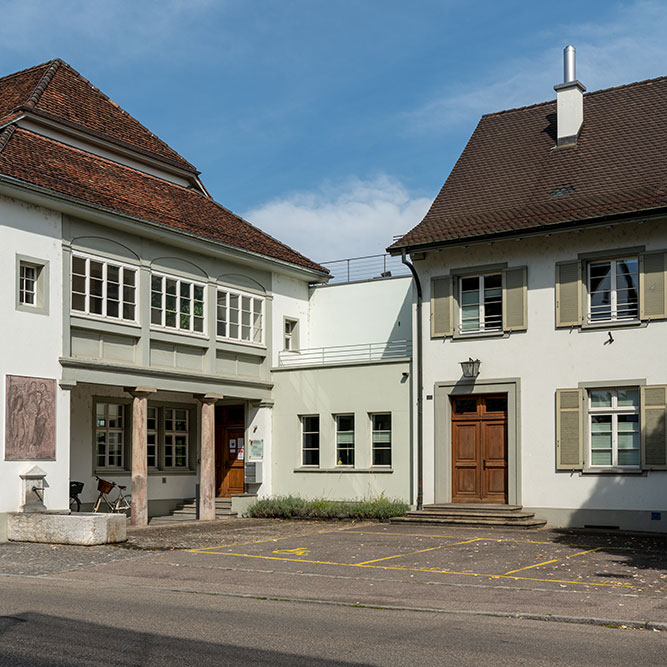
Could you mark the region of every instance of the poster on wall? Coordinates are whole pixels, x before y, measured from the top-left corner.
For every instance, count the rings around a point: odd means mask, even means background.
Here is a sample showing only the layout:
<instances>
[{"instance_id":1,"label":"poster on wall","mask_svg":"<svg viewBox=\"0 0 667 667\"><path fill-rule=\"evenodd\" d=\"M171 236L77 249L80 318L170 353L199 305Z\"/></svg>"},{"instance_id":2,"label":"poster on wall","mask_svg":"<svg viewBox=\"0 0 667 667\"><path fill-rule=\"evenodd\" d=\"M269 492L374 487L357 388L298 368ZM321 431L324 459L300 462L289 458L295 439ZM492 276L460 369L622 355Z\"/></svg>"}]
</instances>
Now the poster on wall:
<instances>
[{"instance_id":1,"label":"poster on wall","mask_svg":"<svg viewBox=\"0 0 667 667\"><path fill-rule=\"evenodd\" d=\"M259 460L263 459L263 439L249 439L249 445L248 458L251 460Z\"/></svg>"},{"instance_id":2,"label":"poster on wall","mask_svg":"<svg viewBox=\"0 0 667 667\"><path fill-rule=\"evenodd\" d=\"M6 381L5 460L56 460L56 380L51 379L8 375Z\"/></svg>"}]
</instances>

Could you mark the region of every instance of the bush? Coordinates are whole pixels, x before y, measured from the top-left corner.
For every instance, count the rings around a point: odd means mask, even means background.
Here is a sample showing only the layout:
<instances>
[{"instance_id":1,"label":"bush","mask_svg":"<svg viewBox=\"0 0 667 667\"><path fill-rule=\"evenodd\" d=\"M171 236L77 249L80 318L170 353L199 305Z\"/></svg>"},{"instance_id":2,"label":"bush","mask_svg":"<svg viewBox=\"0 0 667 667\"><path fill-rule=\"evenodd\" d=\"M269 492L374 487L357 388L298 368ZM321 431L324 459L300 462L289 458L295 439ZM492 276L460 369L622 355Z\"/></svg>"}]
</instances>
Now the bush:
<instances>
[{"instance_id":1,"label":"bush","mask_svg":"<svg viewBox=\"0 0 667 667\"><path fill-rule=\"evenodd\" d=\"M307 519L331 520L342 519L365 520L384 520L392 517L404 515L409 509L409 505L402 501L381 496L359 501L334 501L322 498L311 500L307 500L297 496L289 495L263 499L259 500L248 508L248 516L258 518Z\"/></svg>"}]
</instances>

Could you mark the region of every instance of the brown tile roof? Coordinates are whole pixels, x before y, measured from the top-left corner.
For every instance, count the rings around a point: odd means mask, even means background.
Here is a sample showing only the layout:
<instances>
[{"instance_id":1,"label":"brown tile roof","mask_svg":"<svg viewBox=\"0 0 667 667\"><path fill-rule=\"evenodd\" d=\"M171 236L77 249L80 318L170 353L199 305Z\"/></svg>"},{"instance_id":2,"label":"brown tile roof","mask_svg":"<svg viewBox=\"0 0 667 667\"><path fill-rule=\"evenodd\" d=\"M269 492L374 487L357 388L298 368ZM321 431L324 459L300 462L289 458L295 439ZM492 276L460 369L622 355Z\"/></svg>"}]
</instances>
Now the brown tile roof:
<instances>
[{"instance_id":1,"label":"brown tile roof","mask_svg":"<svg viewBox=\"0 0 667 667\"><path fill-rule=\"evenodd\" d=\"M56 59L0 79L0 124L6 116L18 110L26 110L42 116L60 121L111 141L165 161L192 172L196 172L196 168L106 96L65 62Z\"/></svg>"},{"instance_id":2,"label":"brown tile roof","mask_svg":"<svg viewBox=\"0 0 667 667\"><path fill-rule=\"evenodd\" d=\"M667 206L667 76L584 94L584 124L576 146L555 148L556 101L483 116L455 166L422 222L391 246L393 250L536 230L555 225L650 210Z\"/></svg>"},{"instance_id":3,"label":"brown tile roof","mask_svg":"<svg viewBox=\"0 0 667 667\"><path fill-rule=\"evenodd\" d=\"M198 191L186 188L63 144L15 126L11 126L0 132L0 174L103 208L160 224L316 271L328 274L327 270L260 230Z\"/></svg>"}]
</instances>

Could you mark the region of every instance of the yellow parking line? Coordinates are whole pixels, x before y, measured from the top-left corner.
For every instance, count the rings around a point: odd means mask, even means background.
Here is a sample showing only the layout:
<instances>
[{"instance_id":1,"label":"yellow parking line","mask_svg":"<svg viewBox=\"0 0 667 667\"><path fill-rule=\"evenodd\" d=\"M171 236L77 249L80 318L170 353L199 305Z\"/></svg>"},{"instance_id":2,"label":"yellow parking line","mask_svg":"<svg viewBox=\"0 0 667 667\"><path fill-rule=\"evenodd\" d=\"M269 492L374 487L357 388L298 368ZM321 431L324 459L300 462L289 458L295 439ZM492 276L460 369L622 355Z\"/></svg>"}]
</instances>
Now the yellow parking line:
<instances>
[{"instance_id":1,"label":"yellow parking line","mask_svg":"<svg viewBox=\"0 0 667 667\"><path fill-rule=\"evenodd\" d=\"M452 544L440 545L436 547L424 549L412 552L385 557L354 564L349 565L361 566L386 560L414 555L458 545L462 544L466 544L477 541L477 538Z\"/></svg>"},{"instance_id":2,"label":"yellow parking line","mask_svg":"<svg viewBox=\"0 0 667 667\"><path fill-rule=\"evenodd\" d=\"M514 570L505 573L503 574L507 575L513 574L525 570L534 568L564 560L570 559L579 556L584 555L598 551L605 547L599 547L580 552L564 557L558 558L528 566Z\"/></svg>"},{"instance_id":3,"label":"yellow parking line","mask_svg":"<svg viewBox=\"0 0 667 667\"><path fill-rule=\"evenodd\" d=\"M346 566L349 564L342 563L322 561L311 560L294 558L290 558L249 554L227 552L203 551L191 550L191 552L196 553L210 554L235 556L253 558L294 562L342 566Z\"/></svg>"},{"instance_id":4,"label":"yellow parking line","mask_svg":"<svg viewBox=\"0 0 667 667\"><path fill-rule=\"evenodd\" d=\"M213 549L227 548L235 546L242 546L279 541L293 538L296 539L303 537L308 537L314 535L332 533L341 531L345 529L333 529L329 530L322 530L314 531L302 534L298 534L275 538L269 538L253 541L237 543L225 544L209 547L205 547L187 550L188 553L201 553Z\"/></svg>"},{"instance_id":5,"label":"yellow parking line","mask_svg":"<svg viewBox=\"0 0 667 667\"><path fill-rule=\"evenodd\" d=\"M382 535L412 537L426 537L436 539L455 539L461 536L411 533L379 532L375 531L353 530L347 529L346 533L377 535ZM474 538L476 541L485 540L496 542L510 542L530 544L547 545L556 544L553 542L526 540L511 538L494 538L485 536Z\"/></svg>"}]
</instances>

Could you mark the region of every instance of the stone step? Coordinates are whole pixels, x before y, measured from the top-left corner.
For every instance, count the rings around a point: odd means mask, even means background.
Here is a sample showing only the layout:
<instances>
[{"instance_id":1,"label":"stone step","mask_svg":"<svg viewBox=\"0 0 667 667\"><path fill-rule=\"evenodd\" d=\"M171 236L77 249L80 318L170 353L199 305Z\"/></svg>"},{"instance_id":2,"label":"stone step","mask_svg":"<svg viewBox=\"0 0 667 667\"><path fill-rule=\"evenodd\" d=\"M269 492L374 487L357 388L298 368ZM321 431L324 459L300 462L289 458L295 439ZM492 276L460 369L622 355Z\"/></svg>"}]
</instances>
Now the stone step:
<instances>
[{"instance_id":1,"label":"stone step","mask_svg":"<svg viewBox=\"0 0 667 667\"><path fill-rule=\"evenodd\" d=\"M498 511L492 512L488 512L481 510L476 511L470 510L460 512L453 510L425 510L423 511L412 511L407 513L407 516L422 516L432 518L447 518L451 517L458 518L476 518L503 519L509 521L516 521L534 517L534 513L517 511L507 512Z\"/></svg>"},{"instance_id":2,"label":"stone step","mask_svg":"<svg viewBox=\"0 0 667 667\"><path fill-rule=\"evenodd\" d=\"M423 511L438 511L443 510L447 511L454 510L462 512L466 512L470 511L475 512L481 511L490 512L514 512L522 510L522 505L473 503L439 503L424 505Z\"/></svg>"},{"instance_id":3,"label":"stone step","mask_svg":"<svg viewBox=\"0 0 667 667\"><path fill-rule=\"evenodd\" d=\"M520 528L525 529L538 528L546 525L546 521L538 519L527 518L523 518L517 521L512 521L499 517L471 517L457 516L443 517L423 515L414 516L396 517L390 519L390 523L407 523L418 524L441 525L484 526L498 526L512 528Z\"/></svg>"}]
</instances>

